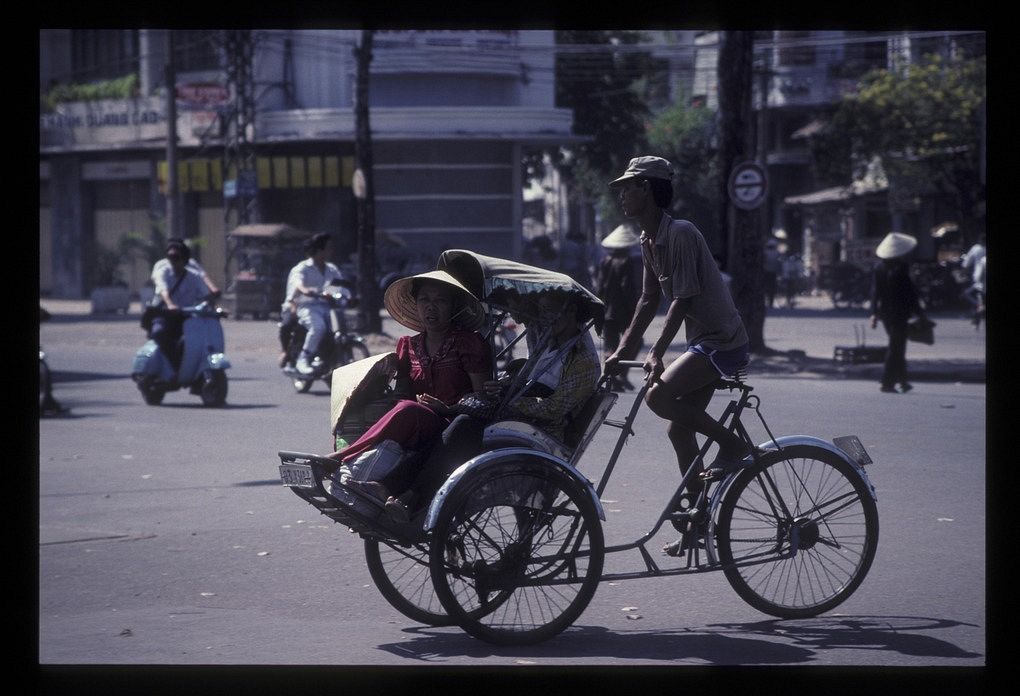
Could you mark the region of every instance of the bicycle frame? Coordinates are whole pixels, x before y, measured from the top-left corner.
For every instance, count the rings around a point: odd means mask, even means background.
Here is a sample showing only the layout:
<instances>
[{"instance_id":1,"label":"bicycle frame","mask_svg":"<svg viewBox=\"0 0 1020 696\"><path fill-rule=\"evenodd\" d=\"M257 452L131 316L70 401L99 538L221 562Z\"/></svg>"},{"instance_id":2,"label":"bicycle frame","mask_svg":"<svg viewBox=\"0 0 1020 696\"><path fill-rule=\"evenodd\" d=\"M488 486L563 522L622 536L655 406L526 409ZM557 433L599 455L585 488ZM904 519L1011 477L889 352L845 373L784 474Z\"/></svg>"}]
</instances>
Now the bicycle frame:
<instances>
[{"instance_id":1,"label":"bicycle frame","mask_svg":"<svg viewBox=\"0 0 1020 696\"><path fill-rule=\"evenodd\" d=\"M638 549L646 567L645 571L626 573L604 574L602 580L616 580L695 573L722 569L712 544L706 544L707 565L701 564L697 547L687 555L687 563L681 567L664 570L657 565L645 547L646 543L656 535L666 521L678 520L690 515L691 511L678 511L678 505L685 492L688 481L700 468L694 465L703 460L714 441L709 438L702 446L694 461L682 478L676 489L651 529L638 539L628 543L605 547L605 554ZM733 432L749 445L755 446L739 416L755 399L754 407L768 432L768 427L757 408L757 397L750 394L752 388L738 382L723 380L718 388L740 389L741 393L739 398L731 400L718 420ZM621 434L595 490L600 499L608 483L628 436L634 434L632 427L649 386L647 381L637 393L632 406L624 421L604 421L604 423L621 429ZM707 482L691 509L704 505L698 512L709 516L710 525L712 512L718 504L731 477L718 482ZM620 366L626 368L640 368L644 363L633 361L620 361ZM769 432L771 442L777 450L782 447Z\"/></svg>"}]
</instances>

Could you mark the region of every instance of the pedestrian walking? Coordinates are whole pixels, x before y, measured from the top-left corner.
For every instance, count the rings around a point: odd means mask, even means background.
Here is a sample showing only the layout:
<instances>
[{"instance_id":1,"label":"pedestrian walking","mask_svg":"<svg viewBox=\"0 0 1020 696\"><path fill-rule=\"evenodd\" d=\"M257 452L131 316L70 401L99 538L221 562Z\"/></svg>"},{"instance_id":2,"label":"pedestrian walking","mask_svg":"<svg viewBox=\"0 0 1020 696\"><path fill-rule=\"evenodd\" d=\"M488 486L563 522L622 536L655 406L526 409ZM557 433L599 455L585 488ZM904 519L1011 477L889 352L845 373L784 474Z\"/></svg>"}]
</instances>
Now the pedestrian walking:
<instances>
[{"instance_id":1,"label":"pedestrian walking","mask_svg":"<svg viewBox=\"0 0 1020 696\"><path fill-rule=\"evenodd\" d=\"M872 279L870 320L872 329L877 328L877 322L881 320L889 338L881 384L881 392L895 393L897 383L904 394L913 387L909 384L906 358L907 323L914 314L927 322L927 317L910 276L907 257L917 245L917 240L913 236L891 231L876 248L876 255L880 260L874 267Z\"/></svg>"},{"instance_id":2,"label":"pedestrian walking","mask_svg":"<svg viewBox=\"0 0 1020 696\"><path fill-rule=\"evenodd\" d=\"M971 284L964 290L964 295L975 307L971 320L976 329L979 328L981 320L985 314L985 295L986 261L987 252L985 234L982 233L975 244L960 259L962 268L970 272L971 276Z\"/></svg>"},{"instance_id":3,"label":"pedestrian walking","mask_svg":"<svg viewBox=\"0 0 1020 696\"><path fill-rule=\"evenodd\" d=\"M764 290L766 303L769 308L773 308L778 285L778 279L781 271L782 263L778 240L773 237L768 240L765 245L763 266L764 274Z\"/></svg>"},{"instance_id":4,"label":"pedestrian walking","mask_svg":"<svg viewBox=\"0 0 1020 696\"><path fill-rule=\"evenodd\" d=\"M603 332L604 357L608 357L617 349L622 332L629 326L640 294L641 259L632 253L640 244L639 238L630 225L624 223L615 228L600 244L606 252L597 269L595 291L606 307ZM633 386L624 373L613 377L612 386L614 390L632 390Z\"/></svg>"}]
</instances>

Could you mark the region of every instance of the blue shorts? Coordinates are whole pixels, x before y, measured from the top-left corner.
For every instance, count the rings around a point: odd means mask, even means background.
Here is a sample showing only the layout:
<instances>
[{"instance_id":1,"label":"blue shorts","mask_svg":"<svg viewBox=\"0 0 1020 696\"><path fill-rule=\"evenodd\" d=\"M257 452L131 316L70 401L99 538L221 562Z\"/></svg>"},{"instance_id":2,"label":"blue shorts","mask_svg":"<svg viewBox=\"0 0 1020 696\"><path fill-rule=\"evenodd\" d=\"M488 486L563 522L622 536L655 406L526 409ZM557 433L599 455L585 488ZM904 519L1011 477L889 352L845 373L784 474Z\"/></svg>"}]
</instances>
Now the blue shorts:
<instances>
[{"instance_id":1,"label":"blue shorts","mask_svg":"<svg viewBox=\"0 0 1020 696\"><path fill-rule=\"evenodd\" d=\"M749 344L746 343L736 348L724 351L709 348L700 344L690 345L686 351L706 356L722 377L727 378L732 376L741 368L745 367L749 362Z\"/></svg>"}]
</instances>

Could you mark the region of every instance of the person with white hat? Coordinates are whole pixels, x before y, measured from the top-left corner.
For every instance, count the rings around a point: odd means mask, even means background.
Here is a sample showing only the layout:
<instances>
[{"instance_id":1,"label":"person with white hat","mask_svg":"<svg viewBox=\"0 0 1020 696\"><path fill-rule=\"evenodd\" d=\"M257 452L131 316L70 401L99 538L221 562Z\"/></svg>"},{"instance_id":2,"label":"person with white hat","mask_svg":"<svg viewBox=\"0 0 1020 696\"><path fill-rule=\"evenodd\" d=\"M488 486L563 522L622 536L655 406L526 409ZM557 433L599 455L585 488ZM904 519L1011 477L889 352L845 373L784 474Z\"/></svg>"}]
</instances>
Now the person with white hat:
<instances>
[{"instance_id":1,"label":"person with white hat","mask_svg":"<svg viewBox=\"0 0 1020 696\"><path fill-rule=\"evenodd\" d=\"M640 224L643 267L642 291L632 320L615 352L605 362L605 373L617 373L619 360L633 358L643 334L655 316L662 295L670 302L662 332L654 343L644 363L650 386L644 398L653 412L670 422L668 432L681 471L685 473L695 464L699 450L695 433L705 435L720 445L717 457L703 475L713 478L738 469L750 451L743 441L705 413L718 379L735 373L749 362L749 339L735 304L701 231L690 221L672 218L667 211L673 199L672 166L662 157L644 156L632 159L623 175L608 185L619 190L624 215ZM662 358L682 324L686 324L687 350L667 367ZM704 485L701 477L692 475L687 478L687 493L696 497ZM666 554L676 555L681 551L680 540L664 547Z\"/></svg>"},{"instance_id":2,"label":"person with white hat","mask_svg":"<svg viewBox=\"0 0 1020 696\"><path fill-rule=\"evenodd\" d=\"M625 223L618 226L602 240L601 245L607 253L599 264L597 271L595 292L606 306L602 334L604 350L607 357L617 349L621 335L630 323L640 292L640 257L634 257L631 251L639 246L640 240L629 224ZM630 390L634 388L623 374L613 378L613 388Z\"/></svg>"},{"instance_id":3,"label":"person with white hat","mask_svg":"<svg viewBox=\"0 0 1020 696\"><path fill-rule=\"evenodd\" d=\"M903 394L913 388L908 381L906 357L907 323L914 314L927 319L925 312L910 276L906 258L918 244L916 238L899 232L890 232L876 248L876 255L881 261L874 267L871 297L871 329L877 328L877 322L881 320L888 335L889 341L880 387L882 392L895 393L898 383Z\"/></svg>"},{"instance_id":4,"label":"person with white hat","mask_svg":"<svg viewBox=\"0 0 1020 696\"><path fill-rule=\"evenodd\" d=\"M485 316L481 304L459 281L444 271L433 271L400 279L391 284L384 295L384 305L394 320L419 333L400 337L396 343L397 373L396 390L406 396L360 437L346 448L326 456L347 463L386 440L393 440L406 450L428 450L455 415L451 407L466 394L482 390L485 382L491 375L491 352L488 344L476 330L484 324ZM391 490L405 490L415 472L399 470L386 476L386 481L368 481L347 483L392 506L404 502L390 495Z\"/></svg>"}]
</instances>

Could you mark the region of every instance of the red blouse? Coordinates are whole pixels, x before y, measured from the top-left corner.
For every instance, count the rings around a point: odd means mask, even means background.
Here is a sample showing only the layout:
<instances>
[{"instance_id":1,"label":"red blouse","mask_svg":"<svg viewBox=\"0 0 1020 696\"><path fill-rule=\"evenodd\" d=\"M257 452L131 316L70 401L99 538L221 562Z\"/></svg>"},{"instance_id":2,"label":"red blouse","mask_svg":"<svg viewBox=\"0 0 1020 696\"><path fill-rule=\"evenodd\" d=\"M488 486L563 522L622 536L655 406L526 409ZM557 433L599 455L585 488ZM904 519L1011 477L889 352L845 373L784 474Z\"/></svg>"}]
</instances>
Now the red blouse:
<instances>
[{"instance_id":1,"label":"red blouse","mask_svg":"<svg viewBox=\"0 0 1020 696\"><path fill-rule=\"evenodd\" d=\"M478 373L487 375L491 373L491 353L487 342L476 332L459 329L451 329L442 345L435 355L430 356L426 350L424 333L399 338L396 345L398 364L398 377L409 377L412 390L415 395L427 393L451 405L474 389L468 373Z\"/></svg>"}]
</instances>

